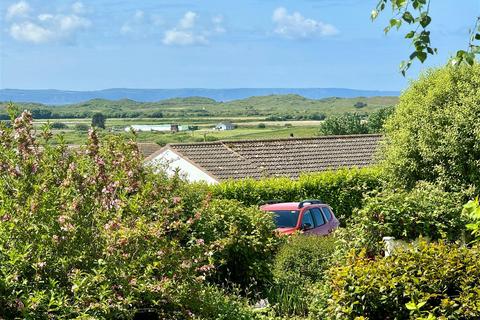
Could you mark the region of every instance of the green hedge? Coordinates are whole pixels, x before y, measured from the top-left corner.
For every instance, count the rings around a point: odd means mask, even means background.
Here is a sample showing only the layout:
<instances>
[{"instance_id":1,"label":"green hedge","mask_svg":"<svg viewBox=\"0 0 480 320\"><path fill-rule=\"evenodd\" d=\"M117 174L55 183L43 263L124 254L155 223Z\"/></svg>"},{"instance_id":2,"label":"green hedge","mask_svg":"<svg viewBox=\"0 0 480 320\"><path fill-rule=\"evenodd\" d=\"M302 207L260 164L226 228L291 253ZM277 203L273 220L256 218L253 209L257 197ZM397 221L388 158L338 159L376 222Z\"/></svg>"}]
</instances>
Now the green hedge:
<instances>
[{"instance_id":1,"label":"green hedge","mask_svg":"<svg viewBox=\"0 0 480 320\"><path fill-rule=\"evenodd\" d=\"M332 268L326 284L329 298L327 302L327 314L322 314L322 308L315 319L473 319L480 319L480 251L478 247L470 249L449 244L441 243L428 244L423 242L417 246L397 253L390 257L372 260L363 255L351 256L349 260L345 266Z\"/></svg>"},{"instance_id":2,"label":"green hedge","mask_svg":"<svg viewBox=\"0 0 480 320\"><path fill-rule=\"evenodd\" d=\"M218 198L235 199L247 205L257 205L262 202L268 200L299 201L307 199L320 199L332 207L336 216L343 222L352 214L353 210L362 206L362 201L364 194L373 190L381 187L380 171L375 168L365 168L361 169L345 169L302 175L297 181L289 178L270 178L259 180L250 179L234 181L227 181L210 187L214 197Z\"/></svg>"},{"instance_id":3,"label":"green hedge","mask_svg":"<svg viewBox=\"0 0 480 320\"><path fill-rule=\"evenodd\" d=\"M346 230L341 230L350 247L361 248L366 248L369 254L382 254L383 248L382 238L386 236L392 236L399 240L412 241L421 236L426 237L432 240L445 239L452 242L462 239L467 221L462 212L462 207L466 197L462 194L443 191L440 187L426 182L420 182L410 191L402 189L386 189L377 193L372 193L365 198L363 207L355 213L354 218L347 222L348 226Z\"/></svg>"}]
</instances>

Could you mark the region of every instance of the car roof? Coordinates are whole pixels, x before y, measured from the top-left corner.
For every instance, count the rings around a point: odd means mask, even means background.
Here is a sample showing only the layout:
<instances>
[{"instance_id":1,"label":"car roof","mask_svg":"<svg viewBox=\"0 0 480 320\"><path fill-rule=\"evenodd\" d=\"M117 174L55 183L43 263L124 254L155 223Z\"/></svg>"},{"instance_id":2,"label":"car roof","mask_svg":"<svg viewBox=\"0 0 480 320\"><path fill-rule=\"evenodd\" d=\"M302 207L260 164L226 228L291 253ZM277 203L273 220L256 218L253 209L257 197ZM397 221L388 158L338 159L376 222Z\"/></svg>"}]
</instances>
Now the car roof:
<instances>
[{"instance_id":1,"label":"car roof","mask_svg":"<svg viewBox=\"0 0 480 320\"><path fill-rule=\"evenodd\" d=\"M261 206L262 211L263 210L269 211L278 210L300 210L298 207L300 203L301 202L283 202L285 203L281 203L269 204ZM316 206L320 206L324 204L306 204L305 207Z\"/></svg>"}]
</instances>

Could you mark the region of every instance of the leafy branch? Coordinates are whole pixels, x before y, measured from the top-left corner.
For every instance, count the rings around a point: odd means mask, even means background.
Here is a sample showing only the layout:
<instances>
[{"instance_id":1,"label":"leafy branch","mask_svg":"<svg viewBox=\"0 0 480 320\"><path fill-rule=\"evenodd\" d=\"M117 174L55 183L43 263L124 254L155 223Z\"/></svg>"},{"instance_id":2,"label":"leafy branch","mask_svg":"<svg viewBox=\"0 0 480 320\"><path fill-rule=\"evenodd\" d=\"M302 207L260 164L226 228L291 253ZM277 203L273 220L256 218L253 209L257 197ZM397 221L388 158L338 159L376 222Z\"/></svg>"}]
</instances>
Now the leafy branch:
<instances>
[{"instance_id":1,"label":"leafy branch","mask_svg":"<svg viewBox=\"0 0 480 320\"><path fill-rule=\"evenodd\" d=\"M407 60L401 62L400 67L400 72L404 76L415 60L419 60L422 64L426 61L429 55L433 55L437 53L437 48L432 46L429 29L432 19L430 15L430 0L379 0L376 7L371 13L371 19L376 20L380 13L384 11L389 3L392 6L393 16L384 30L387 34L392 28L400 29L403 24L407 24L413 28L405 34L405 39L411 39L411 43L414 49ZM480 53L480 46L474 43L480 40L480 16L476 21L475 26L470 33L470 39L467 50L458 50L455 56L450 60L453 65L465 63L469 65L473 65L476 55Z\"/></svg>"}]
</instances>

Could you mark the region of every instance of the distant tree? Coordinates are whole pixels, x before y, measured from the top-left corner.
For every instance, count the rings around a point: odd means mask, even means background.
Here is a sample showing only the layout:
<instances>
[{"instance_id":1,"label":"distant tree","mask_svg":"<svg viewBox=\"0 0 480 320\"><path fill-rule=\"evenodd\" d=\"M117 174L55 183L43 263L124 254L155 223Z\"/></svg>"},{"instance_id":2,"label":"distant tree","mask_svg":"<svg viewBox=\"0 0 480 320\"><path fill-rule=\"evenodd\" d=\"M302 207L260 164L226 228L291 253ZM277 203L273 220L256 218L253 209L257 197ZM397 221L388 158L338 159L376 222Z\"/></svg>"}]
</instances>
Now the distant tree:
<instances>
[{"instance_id":1,"label":"distant tree","mask_svg":"<svg viewBox=\"0 0 480 320\"><path fill-rule=\"evenodd\" d=\"M369 115L367 124L369 133L379 133L383 131L383 128L386 121L394 112L395 111L395 107L393 106L389 106L391 107L386 107L381 109L374 112Z\"/></svg>"},{"instance_id":2,"label":"distant tree","mask_svg":"<svg viewBox=\"0 0 480 320\"><path fill-rule=\"evenodd\" d=\"M105 129L105 127L106 117L101 113L95 113L92 118L92 127L95 127Z\"/></svg>"},{"instance_id":3,"label":"distant tree","mask_svg":"<svg viewBox=\"0 0 480 320\"><path fill-rule=\"evenodd\" d=\"M59 122L55 122L51 124L51 128L54 129L67 129L68 127L65 123Z\"/></svg>"},{"instance_id":4,"label":"distant tree","mask_svg":"<svg viewBox=\"0 0 480 320\"><path fill-rule=\"evenodd\" d=\"M88 131L90 127L86 124L82 123L79 123L75 125L75 130L78 131Z\"/></svg>"},{"instance_id":5,"label":"distant tree","mask_svg":"<svg viewBox=\"0 0 480 320\"><path fill-rule=\"evenodd\" d=\"M367 106L367 103L363 102L359 102L361 101L357 102L354 104L355 109L356 108L362 108Z\"/></svg>"},{"instance_id":6,"label":"distant tree","mask_svg":"<svg viewBox=\"0 0 480 320\"><path fill-rule=\"evenodd\" d=\"M259 123L257 126L257 127L262 129L265 128L266 128L266 127L265 123Z\"/></svg>"},{"instance_id":7,"label":"distant tree","mask_svg":"<svg viewBox=\"0 0 480 320\"><path fill-rule=\"evenodd\" d=\"M327 117L323 114L319 113L316 113L309 116L310 121L311 120L323 120Z\"/></svg>"},{"instance_id":8,"label":"distant tree","mask_svg":"<svg viewBox=\"0 0 480 320\"><path fill-rule=\"evenodd\" d=\"M42 109L34 109L32 110L31 111L32 117L35 119L51 119L52 117L52 113L50 110Z\"/></svg>"},{"instance_id":9,"label":"distant tree","mask_svg":"<svg viewBox=\"0 0 480 320\"><path fill-rule=\"evenodd\" d=\"M359 134L363 134L368 133L368 128L366 124L362 121L362 116L356 113L347 113L340 115L336 115L328 117L326 119L321 125L319 131L320 135L342 135Z\"/></svg>"},{"instance_id":10,"label":"distant tree","mask_svg":"<svg viewBox=\"0 0 480 320\"><path fill-rule=\"evenodd\" d=\"M160 111L155 111L151 113L149 117L154 118L163 118L163 113Z\"/></svg>"}]
</instances>

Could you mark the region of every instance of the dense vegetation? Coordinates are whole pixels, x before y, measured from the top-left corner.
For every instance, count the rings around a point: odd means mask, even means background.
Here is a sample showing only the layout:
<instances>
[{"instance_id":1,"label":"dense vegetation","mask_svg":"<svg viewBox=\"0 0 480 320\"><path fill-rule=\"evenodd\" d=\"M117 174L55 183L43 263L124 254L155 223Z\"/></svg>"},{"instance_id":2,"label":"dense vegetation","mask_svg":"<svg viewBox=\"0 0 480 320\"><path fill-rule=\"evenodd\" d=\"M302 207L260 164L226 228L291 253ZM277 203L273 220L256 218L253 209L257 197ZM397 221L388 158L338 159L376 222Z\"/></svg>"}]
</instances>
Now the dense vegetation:
<instances>
[{"instance_id":1,"label":"dense vegetation","mask_svg":"<svg viewBox=\"0 0 480 320\"><path fill-rule=\"evenodd\" d=\"M479 191L477 106L480 67L435 69L414 82L401 98L401 102L387 122L383 159L378 168L342 170L306 175L295 181L285 178L260 180L228 181L215 186L192 184L142 165L136 143L124 137L105 135L100 139L95 131L90 131L88 144L79 150L69 150L64 144L50 145L51 133L48 128L35 133L30 112L24 112L7 126L0 123L0 319L131 319L138 309L151 308L163 319L381 319L479 319L480 253L480 203L472 198ZM281 236L275 235L272 215L258 210L258 202L280 198L285 201L318 197L330 204L344 225L330 237ZM394 236L397 241L385 257L383 236Z\"/></svg>"},{"instance_id":2,"label":"dense vegetation","mask_svg":"<svg viewBox=\"0 0 480 320\"><path fill-rule=\"evenodd\" d=\"M143 166L135 143L112 136L100 143L95 132L91 131L88 145L80 151L67 150L65 146L39 146L40 141L33 131L30 113L24 112L14 120L12 128L0 127L0 317L8 319L20 318L41 319L61 318L130 319L138 308L153 307L166 319L208 318L221 313L224 317L249 319L253 316L235 298L226 296L220 287L212 285L220 278L246 287L269 279L269 262L280 240L273 233L273 222L269 215L256 209L245 209L237 203L199 199L179 178L170 179ZM42 134L43 140L50 139L50 133L46 129ZM226 220L222 214L228 210L230 220Z\"/></svg>"},{"instance_id":3,"label":"dense vegetation","mask_svg":"<svg viewBox=\"0 0 480 320\"><path fill-rule=\"evenodd\" d=\"M398 185L409 188L419 180L423 180L438 183L449 190L457 190L480 186L480 142L480 122L477 117L480 112L480 98L478 92L480 85L480 65L477 64L471 67L448 67L429 71L411 84L401 97L394 115L386 124L386 134L384 151L385 159L383 166L392 181L396 181Z\"/></svg>"}]
</instances>

